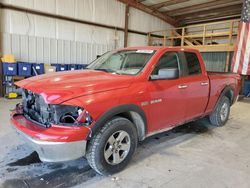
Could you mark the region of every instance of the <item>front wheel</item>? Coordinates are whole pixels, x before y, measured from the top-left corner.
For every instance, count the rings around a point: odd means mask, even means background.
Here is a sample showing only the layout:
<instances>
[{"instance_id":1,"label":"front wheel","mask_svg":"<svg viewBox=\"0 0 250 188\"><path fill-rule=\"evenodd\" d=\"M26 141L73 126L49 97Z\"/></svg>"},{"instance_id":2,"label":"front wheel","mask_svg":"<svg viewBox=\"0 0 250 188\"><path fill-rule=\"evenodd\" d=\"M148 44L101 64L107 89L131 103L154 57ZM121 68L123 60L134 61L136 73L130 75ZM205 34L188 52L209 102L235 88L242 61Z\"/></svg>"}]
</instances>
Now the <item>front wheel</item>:
<instances>
[{"instance_id":1,"label":"front wheel","mask_svg":"<svg viewBox=\"0 0 250 188\"><path fill-rule=\"evenodd\" d=\"M94 136L90 142L87 150L86 157L91 167L97 172L102 175L109 175L118 172L122 170L126 167L130 160L137 146L137 141L138 141L136 129L132 122L125 118L119 117L115 117L115 118L106 123L102 129Z\"/></svg>"},{"instance_id":2,"label":"front wheel","mask_svg":"<svg viewBox=\"0 0 250 188\"><path fill-rule=\"evenodd\" d=\"M230 101L228 97L224 96L220 98L220 100L216 106L215 110L214 111L209 117L211 124L215 125L216 126L224 126L227 121L229 117L230 111Z\"/></svg>"}]
</instances>

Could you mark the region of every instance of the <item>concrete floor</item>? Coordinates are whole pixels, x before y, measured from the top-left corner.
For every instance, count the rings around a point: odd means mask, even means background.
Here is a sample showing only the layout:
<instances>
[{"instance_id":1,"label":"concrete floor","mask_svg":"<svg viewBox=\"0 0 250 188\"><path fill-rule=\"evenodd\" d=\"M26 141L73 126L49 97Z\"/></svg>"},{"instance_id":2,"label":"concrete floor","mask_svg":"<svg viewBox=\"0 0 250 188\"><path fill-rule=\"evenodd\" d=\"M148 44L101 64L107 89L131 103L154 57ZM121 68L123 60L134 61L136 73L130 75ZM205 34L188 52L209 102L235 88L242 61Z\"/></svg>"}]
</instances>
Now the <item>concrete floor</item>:
<instances>
[{"instance_id":1,"label":"concrete floor","mask_svg":"<svg viewBox=\"0 0 250 188\"><path fill-rule=\"evenodd\" d=\"M236 103L232 108L230 119L225 127L218 128L214 128L210 126L207 120L198 121L181 126L171 131L149 138L139 145L138 149L129 166L122 172L110 177L103 177L95 173L88 165L85 159L81 159L64 163L41 163L35 153L17 137L9 122L9 109L13 108L17 100L12 100L0 99L0 187L34 187L38 188L55 187L106 187L110 188L115 187L207 187L231 187L250 188L250 100L246 100Z\"/></svg>"}]
</instances>

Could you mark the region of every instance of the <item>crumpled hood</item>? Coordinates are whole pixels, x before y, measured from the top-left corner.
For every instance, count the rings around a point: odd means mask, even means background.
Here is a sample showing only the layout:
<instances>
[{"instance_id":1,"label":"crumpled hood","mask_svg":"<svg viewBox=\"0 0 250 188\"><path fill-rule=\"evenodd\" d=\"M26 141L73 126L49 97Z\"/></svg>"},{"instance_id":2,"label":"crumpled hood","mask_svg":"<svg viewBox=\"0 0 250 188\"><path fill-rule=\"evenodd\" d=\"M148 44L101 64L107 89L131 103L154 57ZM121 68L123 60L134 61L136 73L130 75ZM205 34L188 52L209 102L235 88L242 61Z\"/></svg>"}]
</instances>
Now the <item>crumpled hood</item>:
<instances>
[{"instance_id":1,"label":"crumpled hood","mask_svg":"<svg viewBox=\"0 0 250 188\"><path fill-rule=\"evenodd\" d=\"M119 89L128 87L132 82L134 78L133 76L120 75L108 73L100 71L90 70L80 70L76 71L71 71L59 72L37 76L14 83L18 86L26 89L43 96L45 101L50 104L59 104L70 99L82 96L110 90Z\"/></svg>"}]
</instances>

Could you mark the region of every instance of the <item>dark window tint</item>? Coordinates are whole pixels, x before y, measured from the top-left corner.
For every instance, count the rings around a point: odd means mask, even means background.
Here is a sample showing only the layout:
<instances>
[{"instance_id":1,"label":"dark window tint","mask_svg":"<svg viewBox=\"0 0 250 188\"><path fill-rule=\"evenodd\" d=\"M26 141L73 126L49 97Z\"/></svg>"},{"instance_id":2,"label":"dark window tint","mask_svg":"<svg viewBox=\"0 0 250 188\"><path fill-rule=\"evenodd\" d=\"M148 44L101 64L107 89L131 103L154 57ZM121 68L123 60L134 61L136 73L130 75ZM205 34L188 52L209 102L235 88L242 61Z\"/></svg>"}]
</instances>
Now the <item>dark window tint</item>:
<instances>
[{"instance_id":1,"label":"dark window tint","mask_svg":"<svg viewBox=\"0 0 250 188\"><path fill-rule=\"evenodd\" d=\"M201 69L199 61L196 54L195 53L185 52L186 62L187 60L187 66L189 71L189 75L191 75L200 74L201 73Z\"/></svg>"},{"instance_id":2,"label":"dark window tint","mask_svg":"<svg viewBox=\"0 0 250 188\"><path fill-rule=\"evenodd\" d=\"M178 57L176 53L174 52L168 52L166 53L161 57L156 66L153 72L152 71L152 75L158 75L159 70L162 69L171 68L175 68L179 69L178 64L179 64L178 61Z\"/></svg>"}]
</instances>

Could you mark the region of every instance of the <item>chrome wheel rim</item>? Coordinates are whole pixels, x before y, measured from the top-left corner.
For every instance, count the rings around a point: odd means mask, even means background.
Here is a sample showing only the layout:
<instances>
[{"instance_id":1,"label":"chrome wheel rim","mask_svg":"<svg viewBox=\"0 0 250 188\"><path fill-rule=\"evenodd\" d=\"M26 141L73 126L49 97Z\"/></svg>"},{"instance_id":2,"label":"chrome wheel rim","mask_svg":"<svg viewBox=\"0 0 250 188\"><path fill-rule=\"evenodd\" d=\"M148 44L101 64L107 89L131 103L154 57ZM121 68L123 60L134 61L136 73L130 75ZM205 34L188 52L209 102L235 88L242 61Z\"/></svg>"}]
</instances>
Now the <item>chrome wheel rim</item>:
<instances>
[{"instance_id":1,"label":"chrome wheel rim","mask_svg":"<svg viewBox=\"0 0 250 188\"><path fill-rule=\"evenodd\" d=\"M110 165L115 165L120 163L125 159L128 154L130 149L131 143L130 137L128 133L124 131L117 131L110 136L105 145L104 150L104 157L107 163L112 164Z\"/></svg>"},{"instance_id":2,"label":"chrome wheel rim","mask_svg":"<svg viewBox=\"0 0 250 188\"><path fill-rule=\"evenodd\" d=\"M220 115L222 121L225 121L228 115L228 104L226 103L224 103L221 108Z\"/></svg>"}]
</instances>

